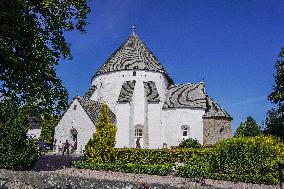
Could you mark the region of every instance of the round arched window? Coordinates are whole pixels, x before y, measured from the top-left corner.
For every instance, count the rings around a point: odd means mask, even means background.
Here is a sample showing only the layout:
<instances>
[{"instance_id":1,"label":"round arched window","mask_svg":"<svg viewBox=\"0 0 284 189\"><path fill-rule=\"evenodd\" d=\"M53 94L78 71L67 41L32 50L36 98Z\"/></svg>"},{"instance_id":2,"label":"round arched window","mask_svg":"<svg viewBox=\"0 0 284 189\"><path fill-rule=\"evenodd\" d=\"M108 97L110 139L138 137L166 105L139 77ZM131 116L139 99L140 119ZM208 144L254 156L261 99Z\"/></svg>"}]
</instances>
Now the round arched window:
<instances>
[{"instance_id":1,"label":"round arched window","mask_svg":"<svg viewBox=\"0 0 284 189\"><path fill-rule=\"evenodd\" d=\"M182 135L181 137L184 139L186 139L190 137L190 130L189 126L185 125L184 125L181 127Z\"/></svg>"}]
</instances>

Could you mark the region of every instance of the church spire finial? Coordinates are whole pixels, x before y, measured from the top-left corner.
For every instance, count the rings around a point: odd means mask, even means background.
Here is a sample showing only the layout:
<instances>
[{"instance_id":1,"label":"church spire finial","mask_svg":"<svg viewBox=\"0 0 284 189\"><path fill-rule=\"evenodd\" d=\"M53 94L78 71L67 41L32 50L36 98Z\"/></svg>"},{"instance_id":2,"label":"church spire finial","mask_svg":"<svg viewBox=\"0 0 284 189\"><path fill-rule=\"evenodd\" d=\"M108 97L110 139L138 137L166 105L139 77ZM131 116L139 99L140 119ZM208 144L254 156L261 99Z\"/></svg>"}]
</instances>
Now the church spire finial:
<instances>
[{"instance_id":1,"label":"church spire finial","mask_svg":"<svg viewBox=\"0 0 284 189\"><path fill-rule=\"evenodd\" d=\"M132 35L133 33L135 35L136 28L135 24L131 27L132 31Z\"/></svg>"}]
</instances>

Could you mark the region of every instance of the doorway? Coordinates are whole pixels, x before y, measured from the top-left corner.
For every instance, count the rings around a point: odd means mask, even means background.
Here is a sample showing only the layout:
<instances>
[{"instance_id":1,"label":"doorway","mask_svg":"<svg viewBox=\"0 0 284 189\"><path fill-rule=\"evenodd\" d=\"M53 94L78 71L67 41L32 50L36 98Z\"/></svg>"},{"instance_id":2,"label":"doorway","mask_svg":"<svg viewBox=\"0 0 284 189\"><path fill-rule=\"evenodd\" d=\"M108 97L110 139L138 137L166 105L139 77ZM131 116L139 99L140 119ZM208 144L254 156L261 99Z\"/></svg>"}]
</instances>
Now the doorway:
<instances>
[{"instance_id":1,"label":"doorway","mask_svg":"<svg viewBox=\"0 0 284 189\"><path fill-rule=\"evenodd\" d=\"M143 148L144 147L143 134L143 130L142 125L138 125L140 126L136 126L135 129L135 146L137 149L140 145L140 148Z\"/></svg>"},{"instance_id":2,"label":"doorway","mask_svg":"<svg viewBox=\"0 0 284 189\"><path fill-rule=\"evenodd\" d=\"M77 141L78 133L76 129L74 128L73 127L70 131L71 135L71 140L74 146L73 147L75 151L77 148Z\"/></svg>"}]
</instances>

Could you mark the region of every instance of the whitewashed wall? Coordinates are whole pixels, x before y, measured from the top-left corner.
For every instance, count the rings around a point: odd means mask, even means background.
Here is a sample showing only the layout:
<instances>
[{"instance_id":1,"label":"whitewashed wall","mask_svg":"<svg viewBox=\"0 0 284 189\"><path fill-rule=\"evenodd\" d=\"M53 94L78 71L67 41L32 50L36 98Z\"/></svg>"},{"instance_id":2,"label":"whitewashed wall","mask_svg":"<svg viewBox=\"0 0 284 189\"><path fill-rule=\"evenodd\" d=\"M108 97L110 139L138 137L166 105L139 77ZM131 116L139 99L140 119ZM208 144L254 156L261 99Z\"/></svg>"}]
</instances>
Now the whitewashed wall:
<instances>
[{"instance_id":1,"label":"whitewashed wall","mask_svg":"<svg viewBox=\"0 0 284 189\"><path fill-rule=\"evenodd\" d=\"M163 138L163 134L162 130L163 130L161 122L162 119L161 114L161 108L162 104L161 102L159 103L149 103L148 106L148 128L149 144L149 148L154 149L158 148L162 148Z\"/></svg>"},{"instance_id":2,"label":"whitewashed wall","mask_svg":"<svg viewBox=\"0 0 284 189\"><path fill-rule=\"evenodd\" d=\"M85 148L85 146L95 131L95 127L93 123L88 116L76 98L71 104L70 107L65 113L61 119L58 125L56 126L55 131L56 146L61 145L67 140L71 141L71 135L70 131L73 127L74 128L78 131L77 140L77 150L79 151ZM73 109L74 105L77 105L76 110Z\"/></svg>"},{"instance_id":3,"label":"whitewashed wall","mask_svg":"<svg viewBox=\"0 0 284 189\"><path fill-rule=\"evenodd\" d=\"M163 111L162 118L163 116L163 121L162 119L164 130L165 135L164 138L164 142L167 143L167 146L177 146L180 142L182 139L182 131L181 126L184 125L188 125L190 129L190 138L196 138L202 145L203 143L203 121L202 116L204 115L205 111L201 109L188 109L178 108L176 109L170 109Z\"/></svg>"},{"instance_id":4,"label":"whitewashed wall","mask_svg":"<svg viewBox=\"0 0 284 189\"><path fill-rule=\"evenodd\" d=\"M117 126L116 147L135 147L134 134L135 126L139 125L143 125L143 142L142 146L148 148L160 148L162 139L149 132L158 132L161 126L160 119L162 103L158 105L150 105L151 115L147 112L149 108L145 98L144 83L142 82L150 81L154 81L162 102L166 99L165 96L168 86L168 82L164 75L160 73L151 71L136 70L136 76L133 76L133 70L129 71L121 71L108 73L95 77L91 84L97 86L97 89L90 99L105 102L116 115L117 119ZM136 81L133 95L131 103L119 104L117 102L123 82L132 80ZM149 130L151 126L151 131Z\"/></svg>"},{"instance_id":5,"label":"whitewashed wall","mask_svg":"<svg viewBox=\"0 0 284 189\"><path fill-rule=\"evenodd\" d=\"M106 103L112 111L116 114L117 110L116 109L116 103L118 99L123 82L132 80L136 80L136 85L140 85L144 81L154 81L156 85L158 91L160 95L162 101L164 101L166 91L167 91L168 82L164 75L164 74L157 72L150 71L136 70L136 76L133 76L133 71L131 70L126 70L124 71L120 71L107 73L96 77L92 79L92 85L94 85L98 87L98 88L94 93L91 98L92 100L101 101L105 101ZM140 87L140 93L141 91L144 95L144 88ZM136 94L138 94L137 91Z\"/></svg>"},{"instance_id":6,"label":"whitewashed wall","mask_svg":"<svg viewBox=\"0 0 284 189\"><path fill-rule=\"evenodd\" d=\"M27 133L28 138L29 137L36 138L38 139L39 138L41 133L41 129L29 129Z\"/></svg>"},{"instance_id":7,"label":"whitewashed wall","mask_svg":"<svg viewBox=\"0 0 284 189\"><path fill-rule=\"evenodd\" d=\"M116 116L117 120L116 128L117 126L116 141L116 147L119 148L128 147L130 146L129 135L130 114L130 107L129 103L121 103L117 105L117 112Z\"/></svg>"}]
</instances>

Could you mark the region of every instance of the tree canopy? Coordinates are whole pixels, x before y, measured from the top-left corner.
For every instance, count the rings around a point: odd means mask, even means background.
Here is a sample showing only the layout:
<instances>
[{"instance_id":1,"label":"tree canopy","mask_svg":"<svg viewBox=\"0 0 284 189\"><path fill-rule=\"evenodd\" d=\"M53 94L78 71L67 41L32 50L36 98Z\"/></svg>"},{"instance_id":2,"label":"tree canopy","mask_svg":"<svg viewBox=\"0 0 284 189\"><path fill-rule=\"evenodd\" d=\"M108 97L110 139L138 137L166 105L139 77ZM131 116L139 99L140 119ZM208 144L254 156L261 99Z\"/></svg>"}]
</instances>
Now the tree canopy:
<instances>
[{"instance_id":1,"label":"tree canopy","mask_svg":"<svg viewBox=\"0 0 284 189\"><path fill-rule=\"evenodd\" d=\"M246 121L243 123L241 122L239 127L238 127L236 131L235 136L240 136L244 137L249 136L256 136L260 134L261 134L261 130L259 126L257 124L255 120L250 116L248 116Z\"/></svg>"},{"instance_id":2,"label":"tree canopy","mask_svg":"<svg viewBox=\"0 0 284 189\"><path fill-rule=\"evenodd\" d=\"M275 79L275 83L273 86L273 90L271 94L269 95L268 99L272 102L276 104L280 107L283 106L284 98L284 62L281 58L280 60L277 60L275 66L276 70L276 74L274 75ZM284 57L284 46L281 50L281 52L279 55L280 57Z\"/></svg>"},{"instance_id":3,"label":"tree canopy","mask_svg":"<svg viewBox=\"0 0 284 189\"><path fill-rule=\"evenodd\" d=\"M276 74L274 76L275 80L275 84L273 85L273 89L272 93L268 96L268 99L273 103L277 105L277 108L274 108L268 111L267 116L265 122L265 133L277 136L284 140L284 103L283 105L284 99L284 62L281 58L280 60L277 60L275 66L276 70ZM284 57L284 47L283 47L280 54L279 55L280 57Z\"/></svg>"},{"instance_id":4,"label":"tree canopy","mask_svg":"<svg viewBox=\"0 0 284 189\"><path fill-rule=\"evenodd\" d=\"M75 30L85 33L85 27L87 23L86 16L91 11L87 3L90 0L60 0L62 1L48 0L39 1L33 0L5 0L0 2L0 90L0 97L8 98L20 105L33 102L40 112L46 112L58 114L67 106L67 91L63 86L55 71L55 67L58 63L59 58L70 59L72 58L69 44L64 37L64 32Z\"/></svg>"}]
</instances>

